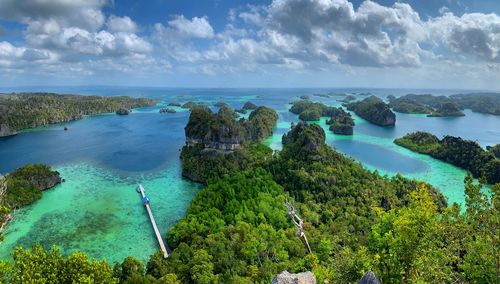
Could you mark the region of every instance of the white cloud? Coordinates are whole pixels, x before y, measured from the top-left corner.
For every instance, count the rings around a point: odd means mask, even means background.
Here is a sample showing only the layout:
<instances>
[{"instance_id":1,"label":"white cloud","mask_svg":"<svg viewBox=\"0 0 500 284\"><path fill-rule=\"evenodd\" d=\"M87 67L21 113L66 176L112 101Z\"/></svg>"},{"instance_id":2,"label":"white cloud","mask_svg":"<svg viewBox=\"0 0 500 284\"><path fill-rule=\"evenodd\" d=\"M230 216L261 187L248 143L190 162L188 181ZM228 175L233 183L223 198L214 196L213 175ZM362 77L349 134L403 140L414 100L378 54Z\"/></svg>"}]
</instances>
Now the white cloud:
<instances>
[{"instance_id":1,"label":"white cloud","mask_svg":"<svg viewBox=\"0 0 500 284\"><path fill-rule=\"evenodd\" d=\"M427 24L433 40L439 45L446 47L459 54L466 56L471 56L485 61L500 62L500 17L495 14L487 14L475 13L465 14L460 17L455 16L451 13L445 13L443 16L430 20Z\"/></svg>"},{"instance_id":2,"label":"white cloud","mask_svg":"<svg viewBox=\"0 0 500 284\"><path fill-rule=\"evenodd\" d=\"M168 21L168 26L175 32L179 35L189 38L212 38L214 35L214 31L212 27L209 22L207 17L194 17L190 20L185 18L183 15L176 15L173 20Z\"/></svg>"},{"instance_id":3,"label":"white cloud","mask_svg":"<svg viewBox=\"0 0 500 284\"><path fill-rule=\"evenodd\" d=\"M107 23L108 30L111 32L120 32L131 33L135 33L139 30L135 22L131 20L132 19L126 16L124 17L118 17L113 15L108 18Z\"/></svg>"}]
</instances>

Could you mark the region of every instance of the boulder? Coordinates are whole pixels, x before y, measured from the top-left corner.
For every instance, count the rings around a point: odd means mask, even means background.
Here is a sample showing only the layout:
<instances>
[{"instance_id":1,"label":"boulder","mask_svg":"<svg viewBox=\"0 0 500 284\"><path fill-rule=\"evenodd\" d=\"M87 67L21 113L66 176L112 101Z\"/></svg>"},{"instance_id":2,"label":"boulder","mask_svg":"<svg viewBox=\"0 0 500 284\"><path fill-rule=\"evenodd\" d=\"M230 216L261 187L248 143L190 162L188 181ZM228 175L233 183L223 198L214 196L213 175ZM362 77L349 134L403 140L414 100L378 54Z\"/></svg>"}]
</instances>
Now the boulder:
<instances>
[{"instance_id":1,"label":"boulder","mask_svg":"<svg viewBox=\"0 0 500 284\"><path fill-rule=\"evenodd\" d=\"M371 271L367 271L363 277L362 277L358 283L359 284L380 284L379 280L378 279L375 274Z\"/></svg>"},{"instance_id":2,"label":"boulder","mask_svg":"<svg viewBox=\"0 0 500 284\"><path fill-rule=\"evenodd\" d=\"M181 107L181 103L175 102L171 102L167 104L169 105L167 106L172 106Z\"/></svg>"},{"instance_id":3,"label":"boulder","mask_svg":"<svg viewBox=\"0 0 500 284\"><path fill-rule=\"evenodd\" d=\"M283 272L279 274L273 279L271 283L274 284L316 284L316 280L314 274L309 271L296 274L292 274L287 271L283 271Z\"/></svg>"},{"instance_id":4,"label":"boulder","mask_svg":"<svg viewBox=\"0 0 500 284\"><path fill-rule=\"evenodd\" d=\"M128 115L130 112L130 110L125 108L121 108L115 112L117 113L115 114L122 115Z\"/></svg>"}]
</instances>

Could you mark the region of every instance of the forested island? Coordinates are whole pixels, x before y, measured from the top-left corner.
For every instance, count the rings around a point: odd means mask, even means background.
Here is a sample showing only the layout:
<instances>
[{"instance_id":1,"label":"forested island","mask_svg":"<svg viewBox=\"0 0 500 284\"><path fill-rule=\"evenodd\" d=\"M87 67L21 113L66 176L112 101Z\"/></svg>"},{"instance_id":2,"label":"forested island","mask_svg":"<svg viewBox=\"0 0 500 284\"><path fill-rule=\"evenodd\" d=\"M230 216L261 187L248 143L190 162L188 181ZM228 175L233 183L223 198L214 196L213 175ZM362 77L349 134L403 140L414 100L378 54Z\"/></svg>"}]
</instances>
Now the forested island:
<instances>
[{"instance_id":1,"label":"forested island","mask_svg":"<svg viewBox=\"0 0 500 284\"><path fill-rule=\"evenodd\" d=\"M427 154L435 158L449 163L469 171L477 178L484 178L488 183L493 184L500 182L500 160L498 157L498 151L500 144L486 149L485 151L477 142L465 140L459 137L446 136L441 140L434 135L426 132L410 133L393 141L398 145L423 154Z\"/></svg>"},{"instance_id":2,"label":"forested island","mask_svg":"<svg viewBox=\"0 0 500 284\"><path fill-rule=\"evenodd\" d=\"M357 115L370 122L377 125L382 126L394 126L396 121L396 117L394 113L390 110L389 106L385 103L379 98L374 96L370 96L361 101L350 103L345 104L346 108L351 111L354 111Z\"/></svg>"},{"instance_id":3,"label":"forested island","mask_svg":"<svg viewBox=\"0 0 500 284\"><path fill-rule=\"evenodd\" d=\"M204 182L212 178L220 177L227 173L241 169L251 164L255 164L259 160L269 158L273 152L259 142L270 136L278 118L277 113L272 109L265 107L257 107L249 116L248 120L244 119L237 120L237 114L228 105L222 105L217 113L213 113L208 107L200 106L193 108L188 122L185 128L186 144L181 153L183 176L195 181Z\"/></svg>"},{"instance_id":4,"label":"forested island","mask_svg":"<svg viewBox=\"0 0 500 284\"><path fill-rule=\"evenodd\" d=\"M295 114L298 114L300 119L303 121L318 121L322 117L328 117L327 124L330 125L330 130L336 134L351 135L353 134L353 130L354 122L350 114L341 108L327 106L321 103L313 102L306 100L301 100L297 101L294 101L289 111Z\"/></svg>"},{"instance_id":5,"label":"forested island","mask_svg":"<svg viewBox=\"0 0 500 284\"><path fill-rule=\"evenodd\" d=\"M33 203L42 197L43 191L53 187L62 182L62 179L57 171L53 171L49 166L40 164L28 164L12 172L5 177L0 177L0 242L2 238L2 233L8 223L12 218L10 212L15 209L18 209Z\"/></svg>"},{"instance_id":6,"label":"forested island","mask_svg":"<svg viewBox=\"0 0 500 284\"><path fill-rule=\"evenodd\" d=\"M356 283L370 270L384 283L498 283L500 245L498 235L500 204L500 184L492 185L490 194L483 193L481 184L474 183L471 175L465 178L465 211L455 204L449 206L441 193L429 184L399 176L389 177L370 170L327 145L325 132L319 125L302 123L293 126L282 138L283 150L276 152L258 142L270 135L276 122L276 111L260 106L246 119L237 120L235 111L224 105L215 113L206 107L195 106L185 127L187 144L181 153L183 173L190 173L192 179L207 184L191 202L186 215L168 231L167 240L172 254L165 260L160 252L152 255L146 265L131 256L113 264L88 258L84 253L77 252L65 257L54 247L51 251L36 244L31 249L19 248L14 251L14 262L0 261L0 280L6 283L34 282L95 283L270 283L275 276L285 270L294 273L312 271L318 283ZM303 221L301 232L307 236L310 252L290 217L290 204ZM498 145L487 150L497 154Z\"/></svg>"},{"instance_id":7,"label":"forested island","mask_svg":"<svg viewBox=\"0 0 500 284\"><path fill-rule=\"evenodd\" d=\"M71 95L63 95L51 93L12 93L0 95L0 137L5 136L14 135L18 131L25 129L63 122L71 121L81 119L86 115L93 115L103 113L119 112L123 114L132 108L146 106L150 106L155 104L159 101L146 98L133 98L124 96L110 97L93 96Z\"/></svg>"},{"instance_id":8,"label":"forested island","mask_svg":"<svg viewBox=\"0 0 500 284\"><path fill-rule=\"evenodd\" d=\"M418 94L408 94L397 98L393 96L389 96L389 106L398 112L405 113L413 113L428 114L428 116L464 116L463 109L470 109L475 112L496 115L500 115L500 93L471 93L469 94L460 94L448 96L435 96L428 94L416 95Z\"/></svg>"}]
</instances>

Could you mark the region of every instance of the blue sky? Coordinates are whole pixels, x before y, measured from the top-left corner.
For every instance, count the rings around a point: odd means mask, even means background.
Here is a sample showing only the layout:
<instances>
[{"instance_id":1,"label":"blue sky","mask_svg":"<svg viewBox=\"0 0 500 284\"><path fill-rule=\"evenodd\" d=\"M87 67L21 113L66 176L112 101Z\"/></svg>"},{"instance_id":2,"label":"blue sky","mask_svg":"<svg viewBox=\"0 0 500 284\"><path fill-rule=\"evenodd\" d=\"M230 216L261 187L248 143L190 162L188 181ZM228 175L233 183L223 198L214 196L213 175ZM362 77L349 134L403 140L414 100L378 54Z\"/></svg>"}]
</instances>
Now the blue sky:
<instances>
[{"instance_id":1,"label":"blue sky","mask_svg":"<svg viewBox=\"0 0 500 284\"><path fill-rule=\"evenodd\" d=\"M187 87L367 87L434 88L500 90L500 0L435 0L431 1L411 0L400 1L388 0L272 0L265 1L221 0L113 0L0 0L0 86L65 85L121 85Z\"/></svg>"}]
</instances>

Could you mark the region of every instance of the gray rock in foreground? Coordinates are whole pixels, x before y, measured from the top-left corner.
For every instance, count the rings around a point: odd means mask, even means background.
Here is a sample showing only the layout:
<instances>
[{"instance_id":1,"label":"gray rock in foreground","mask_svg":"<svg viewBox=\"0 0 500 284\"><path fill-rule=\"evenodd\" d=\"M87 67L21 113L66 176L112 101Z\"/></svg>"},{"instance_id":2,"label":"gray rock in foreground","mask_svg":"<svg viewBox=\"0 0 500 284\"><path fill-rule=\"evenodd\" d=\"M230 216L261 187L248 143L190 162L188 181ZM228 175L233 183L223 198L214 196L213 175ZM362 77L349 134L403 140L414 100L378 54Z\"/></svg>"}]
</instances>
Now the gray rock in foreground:
<instances>
[{"instance_id":1,"label":"gray rock in foreground","mask_svg":"<svg viewBox=\"0 0 500 284\"><path fill-rule=\"evenodd\" d=\"M367 271L363 277L361 279L358 284L380 284L380 283L375 274L371 271Z\"/></svg>"},{"instance_id":2,"label":"gray rock in foreground","mask_svg":"<svg viewBox=\"0 0 500 284\"><path fill-rule=\"evenodd\" d=\"M314 274L309 271L301 273L296 274L292 274L287 271L284 271L279 274L272 280L272 284L316 284L316 280Z\"/></svg>"}]
</instances>

